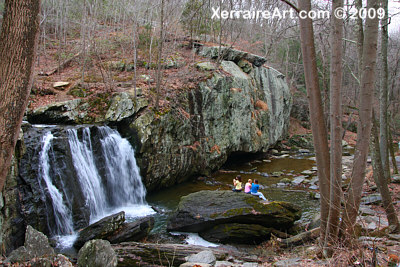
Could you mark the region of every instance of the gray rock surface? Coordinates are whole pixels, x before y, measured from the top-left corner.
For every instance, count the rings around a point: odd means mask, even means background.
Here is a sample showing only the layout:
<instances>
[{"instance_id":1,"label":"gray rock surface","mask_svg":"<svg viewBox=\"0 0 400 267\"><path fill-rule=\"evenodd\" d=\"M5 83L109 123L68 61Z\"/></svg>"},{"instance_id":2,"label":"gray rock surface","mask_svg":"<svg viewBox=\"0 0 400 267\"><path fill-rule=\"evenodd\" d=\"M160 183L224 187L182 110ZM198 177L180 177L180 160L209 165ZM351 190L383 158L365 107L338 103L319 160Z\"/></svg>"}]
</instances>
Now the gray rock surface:
<instances>
[{"instance_id":1,"label":"gray rock surface","mask_svg":"<svg viewBox=\"0 0 400 267\"><path fill-rule=\"evenodd\" d=\"M376 194L371 194L361 199L361 203L364 205L368 205L377 204L381 202L382 200L382 198L380 194L378 193Z\"/></svg>"},{"instance_id":2,"label":"gray rock surface","mask_svg":"<svg viewBox=\"0 0 400 267\"><path fill-rule=\"evenodd\" d=\"M117 262L118 263L116 254L114 250L109 242L105 240L89 240L79 251L78 256L78 260L77 265L80 267L110 267L117 266Z\"/></svg>"},{"instance_id":3,"label":"gray rock surface","mask_svg":"<svg viewBox=\"0 0 400 267\"><path fill-rule=\"evenodd\" d=\"M294 205L286 202L273 202L266 204L262 202L259 198L248 194L236 193L229 191L201 191L182 197L177 209L170 219L167 228L172 231L180 231L197 232L204 238L213 242L236 243L240 243L259 242L268 238L273 228L282 231L286 231L293 225L294 221L300 218L300 209Z\"/></svg>"},{"instance_id":4,"label":"gray rock surface","mask_svg":"<svg viewBox=\"0 0 400 267\"><path fill-rule=\"evenodd\" d=\"M194 267L192 266L201 267L212 267L213 265L205 263L195 262L188 262L184 263L182 263L182 264L178 266L180 267Z\"/></svg>"},{"instance_id":5,"label":"gray rock surface","mask_svg":"<svg viewBox=\"0 0 400 267\"><path fill-rule=\"evenodd\" d=\"M107 121L118 122L122 120L130 117L136 114L140 110L148 105L148 101L144 98L137 98L125 92L123 92L113 96L110 106L107 111L105 115L105 120Z\"/></svg>"},{"instance_id":6,"label":"gray rock surface","mask_svg":"<svg viewBox=\"0 0 400 267\"><path fill-rule=\"evenodd\" d=\"M300 264L301 258L293 258L289 259L278 261L273 264L273 266L278 267L285 267L300 266Z\"/></svg>"},{"instance_id":7,"label":"gray rock surface","mask_svg":"<svg viewBox=\"0 0 400 267\"><path fill-rule=\"evenodd\" d=\"M82 122L87 115L87 110L81 106L83 100L79 99L72 100L61 102L52 103L48 105L42 106L32 111L28 111L27 115L29 122L36 124L72 124Z\"/></svg>"},{"instance_id":8,"label":"gray rock surface","mask_svg":"<svg viewBox=\"0 0 400 267\"><path fill-rule=\"evenodd\" d=\"M239 61L245 52L232 54L224 59L232 59L221 62L221 70L214 71L211 78L199 84L198 88L187 92L187 100L183 101L180 108L172 108L160 116L149 110L140 114L122 134L126 136L136 136L133 141L137 143L137 162L141 169L145 184L149 191L171 186L195 175L209 175L224 164L231 153L237 152L250 153L265 152L285 134L287 130L292 100L289 89L282 74L272 68L256 67L248 74L234 62L237 58Z\"/></svg>"},{"instance_id":9,"label":"gray rock surface","mask_svg":"<svg viewBox=\"0 0 400 267\"><path fill-rule=\"evenodd\" d=\"M214 63L210 62L199 62L201 63L197 63L196 66L199 70L208 71L212 71L216 69L216 65Z\"/></svg>"},{"instance_id":10,"label":"gray rock surface","mask_svg":"<svg viewBox=\"0 0 400 267\"><path fill-rule=\"evenodd\" d=\"M186 260L189 262L193 262L204 263L212 265L214 265L216 261L216 258L212 251L208 250L205 250L198 253L187 257Z\"/></svg>"},{"instance_id":11,"label":"gray rock surface","mask_svg":"<svg viewBox=\"0 0 400 267\"><path fill-rule=\"evenodd\" d=\"M228 61L232 61L236 63L239 63L242 59L246 60L252 64L256 67L260 67L261 66L267 61L265 58L246 52L234 49L227 47L221 47L217 46L211 47L204 46L199 52L200 55L206 57L214 59L217 59L219 55L224 60Z\"/></svg>"},{"instance_id":12,"label":"gray rock surface","mask_svg":"<svg viewBox=\"0 0 400 267\"><path fill-rule=\"evenodd\" d=\"M152 229L154 225L154 217L149 216L149 217L142 218L136 221L128 223L124 223L120 228L113 232L110 236L105 238L113 244L124 242L134 241L138 241L142 239L147 236Z\"/></svg>"},{"instance_id":13,"label":"gray rock surface","mask_svg":"<svg viewBox=\"0 0 400 267\"><path fill-rule=\"evenodd\" d=\"M79 249L88 241L94 239L105 239L110 236L114 233L121 228L125 221L125 212L122 211L118 213L104 218L97 222L92 224L80 231L79 236L75 242L74 247Z\"/></svg>"},{"instance_id":14,"label":"gray rock surface","mask_svg":"<svg viewBox=\"0 0 400 267\"><path fill-rule=\"evenodd\" d=\"M50 256L55 255L54 249L49 245L48 238L42 233L34 229L29 225L28 225L26 229L25 238L25 242L24 246L20 247L12 252L8 257L6 261L13 263L17 262L21 263L27 261L29 261L35 258L46 256Z\"/></svg>"}]
</instances>

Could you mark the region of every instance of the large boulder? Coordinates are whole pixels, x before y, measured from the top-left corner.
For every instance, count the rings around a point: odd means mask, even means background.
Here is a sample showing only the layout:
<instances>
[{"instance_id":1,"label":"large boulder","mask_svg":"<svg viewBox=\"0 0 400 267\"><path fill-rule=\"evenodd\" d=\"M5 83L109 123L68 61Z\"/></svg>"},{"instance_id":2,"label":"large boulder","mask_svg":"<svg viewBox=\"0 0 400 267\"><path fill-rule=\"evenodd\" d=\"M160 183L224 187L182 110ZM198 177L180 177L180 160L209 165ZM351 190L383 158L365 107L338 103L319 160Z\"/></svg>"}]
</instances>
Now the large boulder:
<instances>
[{"instance_id":1,"label":"large boulder","mask_svg":"<svg viewBox=\"0 0 400 267\"><path fill-rule=\"evenodd\" d=\"M128 223L123 224L120 228L107 237L106 238L110 243L115 244L125 242L134 241L138 241L146 237L152 229L154 225L154 217L148 216L149 217L142 218L136 221Z\"/></svg>"},{"instance_id":2,"label":"large boulder","mask_svg":"<svg viewBox=\"0 0 400 267\"><path fill-rule=\"evenodd\" d=\"M265 240L274 229L281 231L286 231L293 226L294 222L300 218L301 214L300 209L295 205L285 202L279 202L275 201L270 203L263 202L257 197L248 194L240 193L234 193L230 191L201 191L182 197L177 209L170 219L167 228L171 231L176 231L197 232L204 238L213 242L234 243L250 243Z\"/></svg>"},{"instance_id":3,"label":"large boulder","mask_svg":"<svg viewBox=\"0 0 400 267\"><path fill-rule=\"evenodd\" d=\"M49 245L48 238L42 233L36 230L32 227L29 224L26 229L25 238L25 242L24 246L20 247L12 252L7 259L7 261L13 263L18 262L20 263L32 260L34 258L42 257L47 256L51 256L55 255L54 249Z\"/></svg>"},{"instance_id":4,"label":"large boulder","mask_svg":"<svg viewBox=\"0 0 400 267\"><path fill-rule=\"evenodd\" d=\"M228 61L232 61L236 63L239 63L239 61L244 60L248 61L256 67L260 67L261 66L267 61L266 58L259 56L246 52L238 50L228 47L221 47L217 46L211 47L204 46L199 49L198 53L202 56L207 57L212 59L216 59L219 57L224 60Z\"/></svg>"},{"instance_id":5,"label":"large boulder","mask_svg":"<svg viewBox=\"0 0 400 267\"><path fill-rule=\"evenodd\" d=\"M172 186L196 175L209 175L224 164L230 155L237 153L264 153L283 136L287 131L292 100L290 92L283 75L274 69L261 66L258 60L246 57L247 53L234 51L228 54L221 63L220 68L214 71L208 80L199 83L198 88L188 91L186 96L182 96L177 104L160 114L149 109L143 112L127 127L122 130L122 135L135 138L130 141L137 143L136 156L146 188L151 191L166 187Z\"/></svg>"},{"instance_id":6,"label":"large boulder","mask_svg":"<svg viewBox=\"0 0 400 267\"><path fill-rule=\"evenodd\" d=\"M148 101L144 98L137 98L125 92L123 92L113 96L110 106L107 111L105 115L105 120L107 121L118 122L130 117L136 114L140 110L148 105Z\"/></svg>"},{"instance_id":7,"label":"large boulder","mask_svg":"<svg viewBox=\"0 0 400 267\"><path fill-rule=\"evenodd\" d=\"M74 99L74 100L52 103L38 108L33 110L28 111L27 115L29 122L37 124L72 124L77 123L83 121L87 114L87 107L85 111L85 106L82 107L82 99Z\"/></svg>"},{"instance_id":8,"label":"large boulder","mask_svg":"<svg viewBox=\"0 0 400 267\"><path fill-rule=\"evenodd\" d=\"M148 99L136 97L129 93L125 92L117 93L112 96L107 96L103 98L98 97L95 101L88 99L76 99L60 102L53 103L39 107L33 110L28 110L27 115L28 121L35 124L75 124L90 123L113 122L119 122L127 118L132 117L142 109L148 106ZM94 116L90 110L96 110L96 114ZM104 110L103 106L107 106Z\"/></svg>"},{"instance_id":9,"label":"large boulder","mask_svg":"<svg viewBox=\"0 0 400 267\"><path fill-rule=\"evenodd\" d=\"M80 248L88 241L94 239L105 239L110 236L114 233L121 228L125 221L125 212L122 211L116 214L106 217L95 223L90 225L82 230L79 234L79 236L75 242L74 245L75 248Z\"/></svg>"},{"instance_id":10,"label":"large boulder","mask_svg":"<svg viewBox=\"0 0 400 267\"><path fill-rule=\"evenodd\" d=\"M116 254L114 250L109 242L105 240L91 240L86 243L79 251L78 256L78 260L77 265L80 267L85 267L89 266L94 267L110 267L117 266L118 263Z\"/></svg>"}]
</instances>

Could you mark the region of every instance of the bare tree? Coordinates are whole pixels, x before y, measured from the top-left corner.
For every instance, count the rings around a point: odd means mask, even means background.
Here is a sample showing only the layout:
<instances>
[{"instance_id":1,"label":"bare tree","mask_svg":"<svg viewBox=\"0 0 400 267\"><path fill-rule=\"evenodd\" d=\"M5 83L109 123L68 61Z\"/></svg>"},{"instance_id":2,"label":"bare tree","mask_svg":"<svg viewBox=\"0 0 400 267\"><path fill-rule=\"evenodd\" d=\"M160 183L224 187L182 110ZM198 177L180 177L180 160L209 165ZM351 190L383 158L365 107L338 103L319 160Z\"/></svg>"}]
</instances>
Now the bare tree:
<instances>
[{"instance_id":1,"label":"bare tree","mask_svg":"<svg viewBox=\"0 0 400 267\"><path fill-rule=\"evenodd\" d=\"M373 18L369 17L366 20L363 44L362 65L362 72L360 94L360 98L359 119L357 131L357 141L355 151L352 174L350 184L348 191L348 196L345 205L343 220L343 229L350 237L354 232L354 227L360 204L363 183L364 183L367 159L371 127L373 91L375 83L377 47L378 26L379 22L377 17ZM368 2L367 9L378 9L378 0L369 0Z\"/></svg>"},{"instance_id":2,"label":"bare tree","mask_svg":"<svg viewBox=\"0 0 400 267\"><path fill-rule=\"evenodd\" d=\"M388 80L389 76L388 71L388 27L389 23L388 18L388 0L382 0L382 7L385 11L385 17L381 21L381 54L382 66L380 78L380 89L379 102L380 136L380 152L382 163L385 180L386 179L390 182L390 170L388 148L388 87Z\"/></svg>"},{"instance_id":3,"label":"bare tree","mask_svg":"<svg viewBox=\"0 0 400 267\"><path fill-rule=\"evenodd\" d=\"M396 233L400 231L400 226L398 218L396 213L388 186L388 181L384 174L382 160L380 153L379 144L379 137L378 128L374 113L373 111L372 124L373 122L372 130L371 143L370 143L372 162L374 177L375 182L382 197L382 200L389 224L391 234L392 233Z\"/></svg>"},{"instance_id":4,"label":"bare tree","mask_svg":"<svg viewBox=\"0 0 400 267\"><path fill-rule=\"evenodd\" d=\"M340 222L341 204L342 189L341 185L342 177L342 94L342 72L343 20L335 17L333 13L337 8L343 8L343 0L337 0L332 2L331 31L331 47L330 86L330 124L331 128L330 139L330 198L329 215L327 225L326 235L324 247L328 247L328 244L335 244L338 237L338 227ZM328 249L324 251L325 256L330 256L332 250Z\"/></svg>"},{"instance_id":5,"label":"bare tree","mask_svg":"<svg viewBox=\"0 0 400 267\"><path fill-rule=\"evenodd\" d=\"M330 186L330 164L327 132L322 104L321 94L319 84L314 39L314 34L312 22L313 21L309 18L299 20L300 27L301 47L303 56L303 60L307 92L309 99L309 104L311 127L313 136L313 140L316 156L321 198L321 242L323 243L325 239L327 219L329 214ZM299 10L311 11L311 2L308 0L299 0Z\"/></svg>"},{"instance_id":6,"label":"bare tree","mask_svg":"<svg viewBox=\"0 0 400 267\"><path fill-rule=\"evenodd\" d=\"M0 100L0 139L0 190L3 188L6 178L18 136L22 120L28 101L29 94L32 86L33 76L33 70L39 30L39 20L40 0L5 0L5 11L0 36Z\"/></svg>"}]
</instances>

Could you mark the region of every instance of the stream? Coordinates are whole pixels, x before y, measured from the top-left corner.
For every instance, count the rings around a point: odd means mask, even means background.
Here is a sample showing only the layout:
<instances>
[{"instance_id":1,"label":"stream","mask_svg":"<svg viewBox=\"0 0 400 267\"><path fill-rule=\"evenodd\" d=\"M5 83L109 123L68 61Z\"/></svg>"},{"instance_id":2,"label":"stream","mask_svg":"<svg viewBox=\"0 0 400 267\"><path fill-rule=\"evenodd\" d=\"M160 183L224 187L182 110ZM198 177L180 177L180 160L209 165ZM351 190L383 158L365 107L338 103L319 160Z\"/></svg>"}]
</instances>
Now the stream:
<instances>
[{"instance_id":1,"label":"stream","mask_svg":"<svg viewBox=\"0 0 400 267\"><path fill-rule=\"evenodd\" d=\"M201 177L196 180L186 182L158 192L150 194L146 198L149 204L155 206L165 212L156 216L156 223L152 233L161 233L165 232L167 220L170 212L174 210L177 206L181 197L191 193L203 190L230 190L233 178L237 175L241 175L243 184L249 179L259 179L261 191L269 201L287 201L295 204L301 207L303 212L300 221L310 221L319 210L319 200L311 199L308 193L301 184L296 187L291 186L279 187L275 185L285 178L292 180L295 177L302 175L301 172L312 169L315 165L315 161L301 155L293 154L286 158L277 158L249 161L244 158L234 160L229 162L220 170L216 172L210 177Z\"/></svg>"},{"instance_id":2,"label":"stream","mask_svg":"<svg viewBox=\"0 0 400 267\"><path fill-rule=\"evenodd\" d=\"M120 136L117 131L106 126L61 126L35 125L24 135L29 152L23 160L23 165L26 172L22 174L32 188L35 199L41 199L42 220L49 228L49 236L56 240L61 250L70 248L76 239L78 230L107 216L123 210L126 214L126 221L133 221L140 217L155 214L151 207L164 211L155 215L155 226L151 234L158 235L167 235L166 226L170 213L175 210L181 197L191 193L203 190L231 190L232 180L236 175L242 175L243 185L250 178L259 180L261 192L271 201L288 201L301 207L303 211L301 221L306 222L311 220L319 208L319 201L310 197L303 183L291 187L289 182L299 176L309 180L316 176L315 161L307 154L289 154L279 153L275 156L255 160L253 156L247 154L233 155L221 169L209 177L202 177L147 195L136 162L134 150L128 141ZM286 184L281 182L286 179Z\"/></svg>"}]
</instances>

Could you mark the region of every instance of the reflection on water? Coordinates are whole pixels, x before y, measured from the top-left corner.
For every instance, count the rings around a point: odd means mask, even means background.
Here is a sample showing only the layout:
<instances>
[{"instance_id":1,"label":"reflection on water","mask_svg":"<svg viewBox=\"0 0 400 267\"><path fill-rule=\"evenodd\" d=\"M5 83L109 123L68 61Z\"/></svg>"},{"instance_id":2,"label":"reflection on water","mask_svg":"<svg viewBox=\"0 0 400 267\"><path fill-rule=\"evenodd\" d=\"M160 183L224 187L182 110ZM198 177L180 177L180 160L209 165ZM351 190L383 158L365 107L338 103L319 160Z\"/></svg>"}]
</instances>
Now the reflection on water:
<instances>
[{"instance_id":1,"label":"reflection on water","mask_svg":"<svg viewBox=\"0 0 400 267\"><path fill-rule=\"evenodd\" d=\"M312 219L313 215L319 210L319 201L310 199L307 192L299 190L289 190L297 188L287 188L283 189L268 187L277 183L284 178L292 179L303 171L311 169L315 165L315 161L308 159L285 158L283 159L271 159L271 162L260 160L238 164L237 162L225 165L223 169L215 173L210 177L183 183L167 189L148 195L147 199L150 204L163 209L166 213L156 215L156 223L153 232L157 232L165 229L166 222L168 218L168 212L173 211L177 206L181 197L196 192L203 190L230 190L233 178L239 174L242 176L242 181L245 182L249 179L258 179L261 186L266 186L261 191L269 200L286 201L296 204L302 208L303 214L301 220L307 221ZM274 172L281 172L279 177L272 176Z\"/></svg>"}]
</instances>

